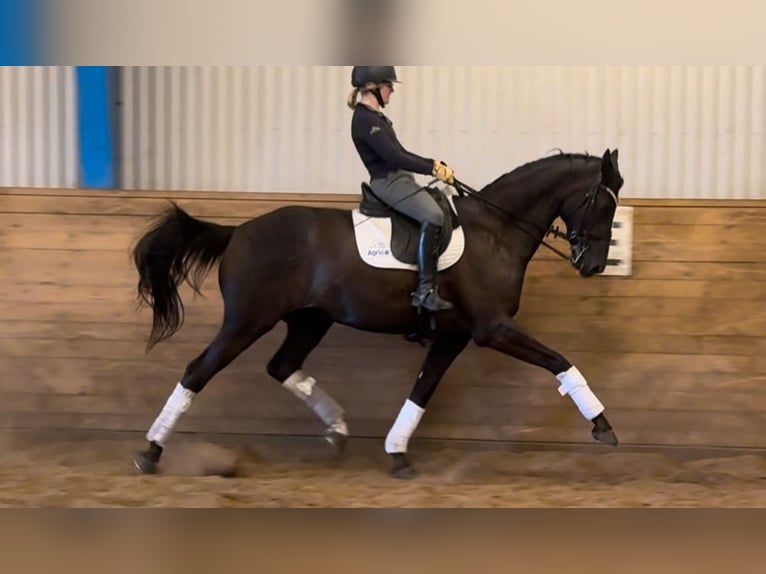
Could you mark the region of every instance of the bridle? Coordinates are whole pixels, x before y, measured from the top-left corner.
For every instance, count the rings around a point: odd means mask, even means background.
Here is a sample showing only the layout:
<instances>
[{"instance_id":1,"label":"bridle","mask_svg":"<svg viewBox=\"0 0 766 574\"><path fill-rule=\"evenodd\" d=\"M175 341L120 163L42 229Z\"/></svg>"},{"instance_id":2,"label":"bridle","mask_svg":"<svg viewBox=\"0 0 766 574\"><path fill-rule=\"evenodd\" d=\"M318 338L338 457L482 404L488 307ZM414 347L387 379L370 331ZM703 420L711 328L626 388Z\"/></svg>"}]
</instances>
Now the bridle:
<instances>
[{"instance_id":1,"label":"bridle","mask_svg":"<svg viewBox=\"0 0 766 574\"><path fill-rule=\"evenodd\" d=\"M615 207L619 205L619 201L615 192L599 180L586 194L581 208L585 213L576 226L566 235L557 229L553 232L555 236L567 239L572 249L571 263L575 266L579 263L582 257L590 249L590 240L606 240L607 238L598 236L591 231L591 219L593 215L593 211L599 192L603 190L609 194L615 204Z\"/></svg>"},{"instance_id":2,"label":"bridle","mask_svg":"<svg viewBox=\"0 0 766 574\"><path fill-rule=\"evenodd\" d=\"M602 191L606 192L614 202L616 206L620 204L616 193L601 181L601 173L586 194L581 209L585 212L577 224L567 235L552 225L548 230L542 228L537 224L512 214L505 208L490 200L474 189L455 178L453 185L460 196L470 195L495 209L511 221L513 225L537 241L539 241L537 237L519 223L525 223L536 227L544 233L541 243L556 254L576 267L590 246L589 241L593 239L603 239L593 234L590 228L593 210L599 194ZM544 241L548 235L566 239L571 246L572 254L568 255Z\"/></svg>"}]
</instances>

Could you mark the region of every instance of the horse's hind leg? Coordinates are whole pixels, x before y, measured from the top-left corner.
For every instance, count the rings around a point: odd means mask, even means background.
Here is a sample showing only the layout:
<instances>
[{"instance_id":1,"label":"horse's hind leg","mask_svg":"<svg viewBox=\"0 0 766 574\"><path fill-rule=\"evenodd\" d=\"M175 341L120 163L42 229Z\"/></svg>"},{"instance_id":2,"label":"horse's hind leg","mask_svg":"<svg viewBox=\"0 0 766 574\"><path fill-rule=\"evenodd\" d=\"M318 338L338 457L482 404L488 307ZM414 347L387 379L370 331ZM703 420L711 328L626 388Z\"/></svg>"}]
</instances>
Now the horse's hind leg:
<instances>
[{"instance_id":1,"label":"horse's hind leg","mask_svg":"<svg viewBox=\"0 0 766 574\"><path fill-rule=\"evenodd\" d=\"M281 383L283 387L301 400L322 420L327 427L325 435L326 440L340 452L344 450L348 436L347 426L343 417L344 410L328 393L317 384L315 379L305 374L302 369L305 359L321 341L333 324L333 320L322 310L313 308L306 308L294 312L285 319L287 326L287 334L285 340L266 366L268 374Z\"/></svg>"},{"instance_id":2,"label":"horse's hind leg","mask_svg":"<svg viewBox=\"0 0 766 574\"><path fill-rule=\"evenodd\" d=\"M268 331L276 324L276 320L267 323L261 322L254 324L235 317L236 313L227 313L222 326L216 336L203 352L187 365L183 378L175 387L147 434L149 445L146 450L138 454L134 461L135 466L144 473L156 473L158 463L166 443L183 413L187 411L195 397L215 375L229 364L257 339Z\"/></svg>"}]
</instances>

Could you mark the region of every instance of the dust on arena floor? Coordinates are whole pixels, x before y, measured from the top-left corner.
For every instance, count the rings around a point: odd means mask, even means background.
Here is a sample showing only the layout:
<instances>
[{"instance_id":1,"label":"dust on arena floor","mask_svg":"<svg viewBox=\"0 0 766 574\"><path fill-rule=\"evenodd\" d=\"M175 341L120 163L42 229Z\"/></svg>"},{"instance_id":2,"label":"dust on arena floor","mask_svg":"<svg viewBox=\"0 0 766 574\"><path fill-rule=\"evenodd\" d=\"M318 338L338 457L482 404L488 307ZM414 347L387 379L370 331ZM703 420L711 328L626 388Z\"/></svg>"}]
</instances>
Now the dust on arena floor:
<instances>
[{"instance_id":1,"label":"dust on arena floor","mask_svg":"<svg viewBox=\"0 0 766 574\"><path fill-rule=\"evenodd\" d=\"M131 465L131 456L142 438L81 433L69 439L35 438L16 433L3 438L0 503L4 507L453 507L753 507L766 505L766 460L760 452L670 449L614 450L586 447L420 441L410 451L423 460L418 464L419 476L412 480L396 480L387 473L389 462L378 440L354 438L343 455L338 455L319 438L255 437L213 440L189 436L175 436L175 446L163 463L162 474L140 477Z\"/></svg>"}]
</instances>

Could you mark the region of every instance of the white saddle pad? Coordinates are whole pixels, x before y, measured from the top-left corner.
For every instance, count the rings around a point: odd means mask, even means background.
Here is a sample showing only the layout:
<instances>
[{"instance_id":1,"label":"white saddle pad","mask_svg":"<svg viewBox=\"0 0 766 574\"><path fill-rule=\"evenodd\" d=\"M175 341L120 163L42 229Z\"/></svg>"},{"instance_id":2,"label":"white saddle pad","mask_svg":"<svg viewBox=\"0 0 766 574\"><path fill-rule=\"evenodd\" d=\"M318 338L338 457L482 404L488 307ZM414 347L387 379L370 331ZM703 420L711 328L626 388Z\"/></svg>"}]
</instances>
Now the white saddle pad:
<instances>
[{"instance_id":1,"label":"white saddle pad","mask_svg":"<svg viewBox=\"0 0 766 574\"><path fill-rule=\"evenodd\" d=\"M352 217L355 233L356 243L360 257L365 263L373 267L388 269L417 270L417 265L404 263L396 259L391 252L391 244L392 224L390 219L386 217L369 217L362 214L357 208L352 210ZM437 267L439 271L449 268L459 261L464 251L465 244L462 226L453 230L449 245L443 254L439 258ZM454 209L452 194L448 198Z\"/></svg>"}]
</instances>

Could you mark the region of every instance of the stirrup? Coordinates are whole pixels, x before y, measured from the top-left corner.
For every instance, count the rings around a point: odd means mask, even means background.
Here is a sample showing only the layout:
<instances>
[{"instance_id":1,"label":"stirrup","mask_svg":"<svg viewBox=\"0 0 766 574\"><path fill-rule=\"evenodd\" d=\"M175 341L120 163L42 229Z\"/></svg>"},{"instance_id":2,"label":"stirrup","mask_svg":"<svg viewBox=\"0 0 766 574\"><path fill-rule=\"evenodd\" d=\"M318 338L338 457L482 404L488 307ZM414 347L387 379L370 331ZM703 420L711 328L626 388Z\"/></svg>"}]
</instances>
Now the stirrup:
<instances>
[{"instance_id":1,"label":"stirrup","mask_svg":"<svg viewBox=\"0 0 766 574\"><path fill-rule=\"evenodd\" d=\"M434 312L449 310L454 308L451 302L441 298L438 294L435 289L430 289L427 293L422 293L414 292L412 298L412 306L428 310Z\"/></svg>"}]
</instances>

